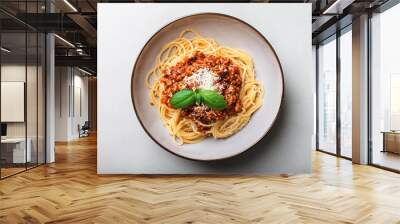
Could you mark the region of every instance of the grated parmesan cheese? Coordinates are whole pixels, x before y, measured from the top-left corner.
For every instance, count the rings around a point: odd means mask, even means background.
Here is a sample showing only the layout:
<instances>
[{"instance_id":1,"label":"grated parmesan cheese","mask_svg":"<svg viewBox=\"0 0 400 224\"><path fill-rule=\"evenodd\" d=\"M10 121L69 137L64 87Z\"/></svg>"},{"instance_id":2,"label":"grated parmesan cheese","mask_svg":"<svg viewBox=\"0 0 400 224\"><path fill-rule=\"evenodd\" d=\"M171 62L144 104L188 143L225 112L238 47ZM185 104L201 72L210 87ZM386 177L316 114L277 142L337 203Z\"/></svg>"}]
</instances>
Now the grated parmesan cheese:
<instances>
[{"instance_id":1,"label":"grated parmesan cheese","mask_svg":"<svg viewBox=\"0 0 400 224\"><path fill-rule=\"evenodd\" d=\"M190 76L184 77L183 82L187 84L192 84L196 88L202 89L215 90L215 83L219 78L216 74L209 69L207 68L201 68L195 72Z\"/></svg>"}]
</instances>

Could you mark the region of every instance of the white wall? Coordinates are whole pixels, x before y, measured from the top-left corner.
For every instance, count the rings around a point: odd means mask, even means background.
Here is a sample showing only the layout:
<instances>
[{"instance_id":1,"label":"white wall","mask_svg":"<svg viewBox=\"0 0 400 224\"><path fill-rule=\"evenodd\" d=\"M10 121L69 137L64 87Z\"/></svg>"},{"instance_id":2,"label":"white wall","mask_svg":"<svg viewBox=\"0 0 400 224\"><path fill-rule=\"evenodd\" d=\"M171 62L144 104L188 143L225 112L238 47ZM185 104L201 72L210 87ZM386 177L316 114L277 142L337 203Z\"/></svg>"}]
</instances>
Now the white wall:
<instances>
[{"instance_id":1,"label":"white wall","mask_svg":"<svg viewBox=\"0 0 400 224\"><path fill-rule=\"evenodd\" d=\"M25 82L26 68L29 72L30 71L32 70L32 66L25 67L25 64L7 64L1 66L1 81L18 81ZM10 122L12 123L7 123L7 137L25 137L25 122ZM3 111L6 108L2 108ZM30 72L27 73L30 74Z\"/></svg>"},{"instance_id":2,"label":"white wall","mask_svg":"<svg viewBox=\"0 0 400 224\"><path fill-rule=\"evenodd\" d=\"M88 77L75 68L69 67L56 67L55 88L55 141L67 141L79 138L78 128L78 124L83 125L84 122L88 120ZM78 108L80 104L82 108ZM79 109L82 109L81 113Z\"/></svg>"},{"instance_id":3,"label":"white wall","mask_svg":"<svg viewBox=\"0 0 400 224\"><path fill-rule=\"evenodd\" d=\"M24 111L25 105L25 82L7 82L1 81L1 109L2 107L1 114L1 122L25 122L24 114L25 115Z\"/></svg>"},{"instance_id":4,"label":"white wall","mask_svg":"<svg viewBox=\"0 0 400 224\"><path fill-rule=\"evenodd\" d=\"M69 67L56 67L55 70L55 141L68 141L68 130L69 104L68 100L69 100L68 90L70 82L70 76L68 75Z\"/></svg>"},{"instance_id":5,"label":"white wall","mask_svg":"<svg viewBox=\"0 0 400 224\"><path fill-rule=\"evenodd\" d=\"M74 81L73 86L74 84L74 90L73 94L76 94L73 96L74 102L73 101L74 106L72 109L73 114L72 112L71 127L72 127L71 132L72 138L77 138L79 137L79 133L77 128L78 124L83 125L85 121L88 121L88 77L86 76L82 76L83 73L79 72L78 70L75 70ZM78 75L76 72L78 71Z\"/></svg>"}]
</instances>

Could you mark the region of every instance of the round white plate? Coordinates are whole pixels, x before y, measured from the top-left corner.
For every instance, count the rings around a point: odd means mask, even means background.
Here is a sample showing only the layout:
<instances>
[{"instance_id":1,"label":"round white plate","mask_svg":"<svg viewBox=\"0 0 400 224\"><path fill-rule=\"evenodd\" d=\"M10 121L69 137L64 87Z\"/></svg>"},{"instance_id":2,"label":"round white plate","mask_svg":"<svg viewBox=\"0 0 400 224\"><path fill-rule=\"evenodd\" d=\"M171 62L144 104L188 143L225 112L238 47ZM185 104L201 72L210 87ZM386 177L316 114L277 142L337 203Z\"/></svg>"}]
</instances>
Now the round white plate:
<instances>
[{"instance_id":1,"label":"round white plate","mask_svg":"<svg viewBox=\"0 0 400 224\"><path fill-rule=\"evenodd\" d=\"M284 85L282 69L278 58L274 50L265 37L254 28L245 22L234 17L222 14L210 13L203 13L189 16L176 20L170 23L153 35L143 48L135 63L133 71L131 87L132 97L134 107L137 117L145 131L155 142L168 151L174 154L188 159L206 161L224 159L240 154L250 148L266 135L273 125L280 110L284 89ZM164 45L177 38L180 33L186 29L193 29L199 32L202 36L215 39L220 45L234 48L238 48L250 54L254 62L256 74L256 79L262 83L265 91L262 107L254 113L249 122L242 130L230 137L225 139L215 139L211 137L207 138L199 143L193 144L176 145L159 118L158 110L150 104L149 90L145 85L145 77L149 70L153 67L156 56Z\"/></svg>"}]
</instances>

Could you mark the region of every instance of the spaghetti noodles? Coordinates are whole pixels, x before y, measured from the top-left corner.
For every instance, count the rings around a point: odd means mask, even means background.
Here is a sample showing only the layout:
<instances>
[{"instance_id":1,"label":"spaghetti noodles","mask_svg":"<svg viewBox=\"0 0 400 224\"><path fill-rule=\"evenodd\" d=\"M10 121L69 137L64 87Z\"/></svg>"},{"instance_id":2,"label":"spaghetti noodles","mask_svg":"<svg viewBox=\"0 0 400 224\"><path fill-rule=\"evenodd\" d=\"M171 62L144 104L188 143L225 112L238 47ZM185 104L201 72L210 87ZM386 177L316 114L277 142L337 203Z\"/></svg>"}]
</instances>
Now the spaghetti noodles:
<instances>
[{"instance_id":1,"label":"spaghetti noodles","mask_svg":"<svg viewBox=\"0 0 400 224\"><path fill-rule=\"evenodd\" d=\"M246 53L238 49L220 46L215 40L203 37L193 30L184 30L177 38L164 46L157 57L154 66L147 75L146 84L150 90L151 104L157 108L164 125L172 136L175 142L179 144L199 142L208 136L216 138L226 138L236 133L248 123L253 113L262 106L262 100L264 92L262 85L255 78L254 66L251 57ZM226 108L222 110L213 109L203 104L198 104L183 108L174 108L170 102L171 96L182 89L194 89L207 88L217 92L223 96L227 104Z\"/></svg>"}]
</instances>

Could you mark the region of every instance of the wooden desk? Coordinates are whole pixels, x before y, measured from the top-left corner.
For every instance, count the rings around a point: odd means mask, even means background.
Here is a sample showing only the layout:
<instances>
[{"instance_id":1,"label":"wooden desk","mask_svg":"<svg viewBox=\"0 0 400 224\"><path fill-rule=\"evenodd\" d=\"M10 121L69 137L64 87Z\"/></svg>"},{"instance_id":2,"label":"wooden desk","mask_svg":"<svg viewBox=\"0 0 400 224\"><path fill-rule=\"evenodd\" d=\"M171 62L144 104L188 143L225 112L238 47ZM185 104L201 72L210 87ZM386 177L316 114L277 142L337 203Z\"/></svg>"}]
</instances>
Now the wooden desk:
<instances>
[{"instance_id":1,"label":"wooden desk","mask_svg":"<svg viewBox=\"0 0 400 224\"><path fill-rule=\"evenodd\" d=\"M398 154L400 154L400 132L398 131L385 131L381 132L383 135L383 151L381 152L390 152Z\"/></svg>"}]
</instances>

